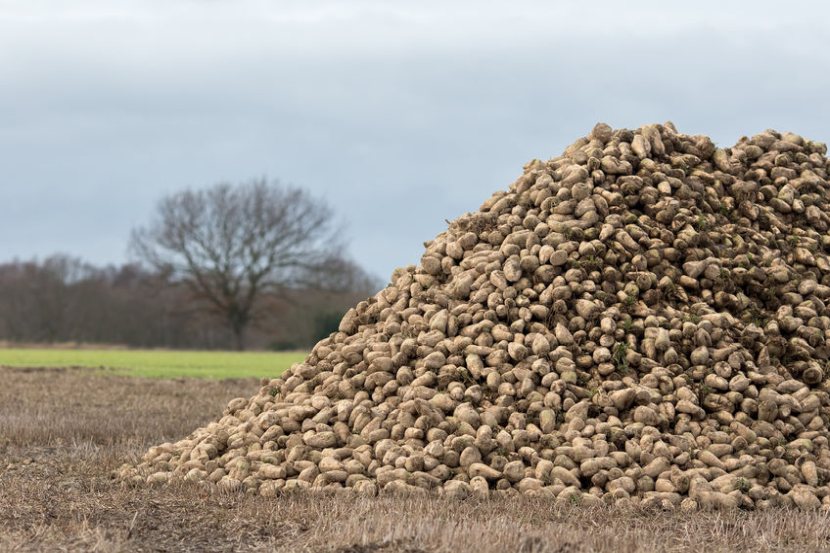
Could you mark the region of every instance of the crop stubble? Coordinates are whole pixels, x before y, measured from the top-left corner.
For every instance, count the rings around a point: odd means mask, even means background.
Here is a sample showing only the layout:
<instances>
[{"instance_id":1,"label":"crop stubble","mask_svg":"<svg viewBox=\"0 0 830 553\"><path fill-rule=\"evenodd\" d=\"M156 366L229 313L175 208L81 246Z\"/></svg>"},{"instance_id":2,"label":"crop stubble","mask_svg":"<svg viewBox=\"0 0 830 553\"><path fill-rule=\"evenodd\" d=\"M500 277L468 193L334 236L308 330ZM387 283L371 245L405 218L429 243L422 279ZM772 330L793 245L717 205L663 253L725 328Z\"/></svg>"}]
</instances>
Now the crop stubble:
<instances>
[{"instance_id":1,"label":"crop stubble","mask_svg":"<svg viewBox=\"0 0 830 553\"><path fill-rule=\"evenodd\" d=\"M233 397L250 394L257 386L257 381L155 380L95 375L85 370L0 369L0 528L0 551L80 550L113 551L316 551L361 553L402 551L551 552L608 551L690 551L694 550L813 551L830 548L830 516L824 513L775 510L763 512L704 512L689 514L555 506L550 502L525 498L455 501L433 498L368 498L298 495L268 498L202 490L190 484L158 488L130 488L115 482L111 473L125 461L134 460L153 443L178 438L220 414L215 410Z\"/></svg>"}]
</instances>

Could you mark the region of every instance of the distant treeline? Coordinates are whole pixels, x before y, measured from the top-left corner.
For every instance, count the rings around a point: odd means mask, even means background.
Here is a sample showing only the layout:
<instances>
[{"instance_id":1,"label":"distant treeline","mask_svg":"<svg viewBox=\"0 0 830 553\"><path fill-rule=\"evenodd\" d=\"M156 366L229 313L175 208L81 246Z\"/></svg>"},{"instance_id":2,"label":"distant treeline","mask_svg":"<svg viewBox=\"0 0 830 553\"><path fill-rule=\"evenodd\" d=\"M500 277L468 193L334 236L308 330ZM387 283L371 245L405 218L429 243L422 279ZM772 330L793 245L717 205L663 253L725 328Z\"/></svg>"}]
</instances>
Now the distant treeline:
<instances>
[{"instance_id":1,"label":"distant treeline","mask_svg":"<svg viewBox=\"0 0 830 553\"><path fill-rule=\"evenodd\" d=\"M101 267L64 255L56 255L40 261L15 261L0 264L0 341L50 343L77 342L145 347L227 349L234 347L234 337L222 318L205 309L204 301L186 285L163 273L150 271L135 264ZM258 319L252 323L246 337L247 347L262 349L306 349L336 329L341 317L349 307L375 292L380 284L354 264L342 263L332 268L332 276L323 283L310 283L282 290L281 294L263 297L264 306Z\"/></svg>"}]
</instances>

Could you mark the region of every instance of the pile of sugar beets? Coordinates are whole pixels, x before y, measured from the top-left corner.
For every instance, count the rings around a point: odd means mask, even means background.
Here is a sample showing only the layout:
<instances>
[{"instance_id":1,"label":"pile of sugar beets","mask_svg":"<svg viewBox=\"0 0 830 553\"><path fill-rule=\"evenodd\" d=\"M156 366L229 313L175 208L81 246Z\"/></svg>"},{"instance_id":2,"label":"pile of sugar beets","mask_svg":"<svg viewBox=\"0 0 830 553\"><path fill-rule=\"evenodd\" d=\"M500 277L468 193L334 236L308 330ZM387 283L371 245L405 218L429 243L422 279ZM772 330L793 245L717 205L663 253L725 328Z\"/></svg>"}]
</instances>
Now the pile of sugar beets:
<instances>
[{"instance_id":1,"label":"pile of sugar beets","mask_svg":"<svg viewBox=\"0 0 830 553\"><path fill-rule=\"evenodd\" d=\"M305 361L263 385L255 397L232 400L221 418L178 442L152 447L138 466L123 466L120 477L136 483L164 483L180 479L270 496L302 490L408 494L430 493L448 497L524 494L589 505L599 503L672 509L797 507L830 509L830 308L830 198L826 146L789 133L767 131L720 149L707 137L683 135L668 123L621 131L600 123L553 160L530 162L507 192L497 191L477 212L463 215L427 245L419 266L396 269L387 288L348 311L334 334L318 343Z\"/></svg>"}]
</instances>

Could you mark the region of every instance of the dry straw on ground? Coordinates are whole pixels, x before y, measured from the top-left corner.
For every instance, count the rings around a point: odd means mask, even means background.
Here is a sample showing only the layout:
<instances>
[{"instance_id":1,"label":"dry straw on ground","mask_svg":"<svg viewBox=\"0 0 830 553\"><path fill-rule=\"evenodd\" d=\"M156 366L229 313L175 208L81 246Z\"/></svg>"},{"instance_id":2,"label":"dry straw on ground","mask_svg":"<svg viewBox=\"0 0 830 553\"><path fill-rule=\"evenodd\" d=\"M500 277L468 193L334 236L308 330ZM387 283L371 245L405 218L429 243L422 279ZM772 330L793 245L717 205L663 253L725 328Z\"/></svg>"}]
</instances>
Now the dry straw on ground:
<instances>
[{"instance_id":1,"label":"dry straw on ground","mask_svg":"<svg viewBox=\"0 0 830 553\"><path fill-rule=\"evenodd\" d=\"M151 448L137 470L126 466L121 475L137 483L161 484L182 479L270 496L301 489L321 491L351 490L366 495L431 493L452 497L522 494L584 505L655 506L666 509L799 507L808 510L830 505L827 360L830 331L830 201L826 146L792 134L768 131L721 150L708 137L680 135L671 124L616 131L601 123L554 160L530 162L508 192L497 192L476 212L460 217L428 245L419 265L396 270L388 287L347 313L337 333L317 344L305 362L264 385L255 397L232 400L222 417L180 441Z\"/></svg>"},{"instance_id":2,"label":"dry straw on ground","mask_svg":"<svg viewBox=\"0 0 830 553\"><path fill-rule=\"evenodd\" d=\"M390 497L364 498L294 494L271 498L233 492L207 491L188 483L161 488L127 487L111 479L112 470L127 458L135 458L152 443L182 435L219 414L211 410L231 398L256 388L256 382L164 381L94 376L82 371L0 370L0 519L0 551L98 551L103 553L133 551L257 551L346 553L438 552L443 553L530 553L748 551L763 553L775 551L810 552L830 549L830 518L826 513L774 509L766 512L721 511L687 514L676 512L557 505L545 499L522 497L493 500L472 499L462 502L430 497Z\"/></svg>"}]
</instances>

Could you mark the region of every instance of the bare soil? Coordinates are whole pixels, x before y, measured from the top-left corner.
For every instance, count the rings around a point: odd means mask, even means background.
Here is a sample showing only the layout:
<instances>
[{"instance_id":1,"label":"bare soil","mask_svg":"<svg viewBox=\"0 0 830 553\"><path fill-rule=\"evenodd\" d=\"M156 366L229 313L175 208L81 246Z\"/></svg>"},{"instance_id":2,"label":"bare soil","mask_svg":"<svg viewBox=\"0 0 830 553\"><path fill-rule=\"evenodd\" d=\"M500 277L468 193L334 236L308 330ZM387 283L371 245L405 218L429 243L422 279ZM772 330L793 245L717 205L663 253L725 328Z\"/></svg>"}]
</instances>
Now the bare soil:
<instances>
[{"instance_id":1,"label":"bare soil","mask_svg":"<svg viewBox=\"0 0 830 553\"><path fill-rule=\"evenodd\" d=\"M303 494L272 499L206 491L189 485L160 488L128 488L112 479L112 472L125 462L136 460L149 446L183 437L196 427L218 417L229 398L254 394L258 381L158 380L96 375L81 369L0 369L0 551L297 551L343 553L498 552L544 553L672 551L830 551L830 514L787 511L683 513L563 507L525 498L458 502L429 498L358 498Z\"/></svg>"}]
</instances>

